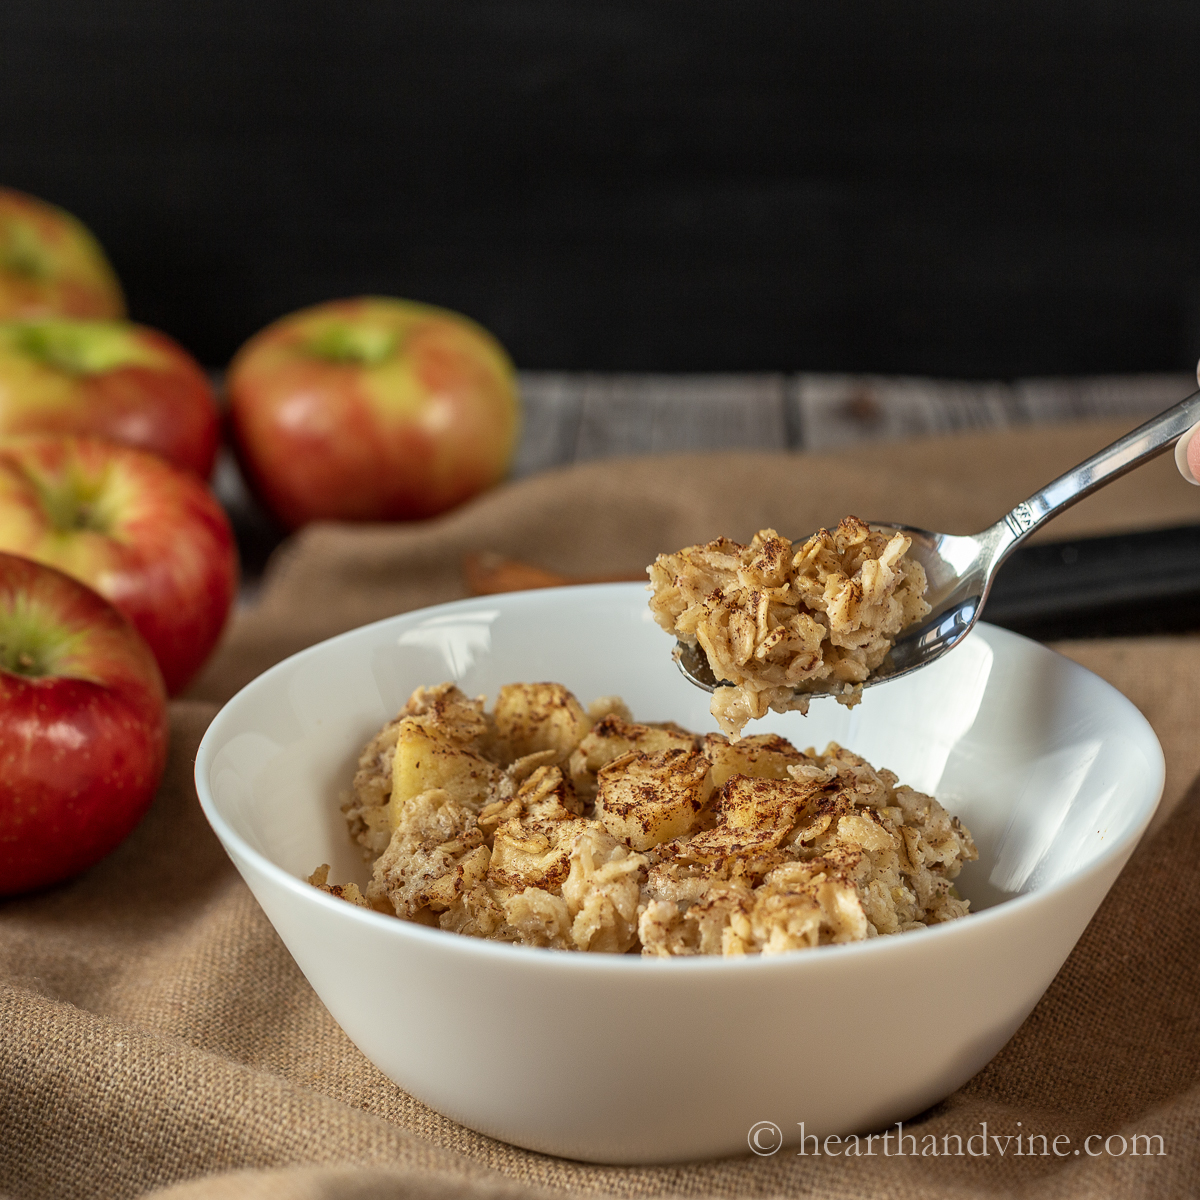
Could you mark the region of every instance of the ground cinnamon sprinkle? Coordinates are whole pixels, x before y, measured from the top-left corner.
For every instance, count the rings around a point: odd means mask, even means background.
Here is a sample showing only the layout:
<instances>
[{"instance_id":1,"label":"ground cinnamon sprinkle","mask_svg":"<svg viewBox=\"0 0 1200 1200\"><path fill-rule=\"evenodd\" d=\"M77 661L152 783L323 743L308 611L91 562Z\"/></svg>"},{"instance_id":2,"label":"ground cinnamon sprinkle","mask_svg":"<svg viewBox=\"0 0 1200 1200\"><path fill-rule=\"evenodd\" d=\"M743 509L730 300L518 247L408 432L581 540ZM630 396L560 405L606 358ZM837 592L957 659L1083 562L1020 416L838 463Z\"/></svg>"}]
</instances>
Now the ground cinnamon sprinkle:
<instances>
[{"instance_id":1,"label":"ground cinnamon sprinkle","mask_svg":"<svg viewBox=\"0 0 1200 1200\"><path fill-rule=\"evenodd\" d=\"M660 626L686 644L703 648L717 679L732 683L714 691L711 710L723 731L736 738L749 721L764 716L769 709L806 711L812 693L834 693L842 703L856 704L864 680L883 662L899 631L931 611L923 597L928 583L921 563L906 557L912 541L901 533L885 534L852 516L842 520L835 531L820 530L799 547L770 529L759 532L748 546L724 538L660 556L648 569L653 595L649 605Z\"/></svg>"},{"instance_id":2,"label":"ground cinnamon sprinkle","mask_svg":"<svg viewBox=\"0 0 1200 1200\"><path fill-rule=\"evenodd\" d=\"M344 814L373 871L364 894L353 885L329 885L327 865L317 868L309 882L345 901L472 936L559 949L664 955L777 953L910 930L965 915L969 906L951 886L963 863L977 857L970 833L937 802L833 743L821 755L769 734L732 742L722 734L694 735L671 723L637 723L619 697L603 697L585 710L567 689L551 682L502 687L493 712L448 683L416 690L402 711L365 748Z\"/></svg>"}]
</instances>

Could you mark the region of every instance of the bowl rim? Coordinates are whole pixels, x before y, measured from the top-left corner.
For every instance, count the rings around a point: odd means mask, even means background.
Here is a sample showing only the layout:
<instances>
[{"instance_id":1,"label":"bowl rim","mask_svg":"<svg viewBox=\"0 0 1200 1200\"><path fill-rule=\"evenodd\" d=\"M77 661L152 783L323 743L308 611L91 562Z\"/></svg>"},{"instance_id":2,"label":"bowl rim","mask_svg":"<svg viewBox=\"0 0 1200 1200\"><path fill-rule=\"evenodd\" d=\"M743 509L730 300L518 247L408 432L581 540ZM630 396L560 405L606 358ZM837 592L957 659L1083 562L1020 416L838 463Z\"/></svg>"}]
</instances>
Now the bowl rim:
<instances>
[{"instance_id":1,"label":"bowl rim","mask_svg":"<svg viewBox=\"0 0 1200 1200\"><path fill-rule=\"evenodd\" d=\"M500 955L499 962L557 963L553 971L671 972L821 970L820 964L841 961L848 955L900 953L916 939L973 937L972 930L1015 919L1030 909L1047 903L1108 868L1113 859L1132 854L1157 810L1165 782L1165 760L1160 741L1142 712L1112 684L1068 657L1032 639L980 620L977 627L991 638L1010 639L1060 659L1070 674L1089 676L1111 693L1150 740L1153 776L1141 822L1086 864L1045 888L1035 888L954 920L910 931L901 936L878 936L857 942L820 946L818 954L656 956L576 953L470 937L349 904L318 889L290 873L248 843L219 812L207 781L223 728L241 699L279 674L345 640L368 636L369 630L501 603L511 605L603 590L645 590L640 583L620 582L569 586L464 598L394 614L327 638L282 659L248 682L216 712L195 753L194 776L198 799L206 819L236 865L239 857L301 903L315 903L387 936L455 954Z\"/></svg>"}]
</instances>

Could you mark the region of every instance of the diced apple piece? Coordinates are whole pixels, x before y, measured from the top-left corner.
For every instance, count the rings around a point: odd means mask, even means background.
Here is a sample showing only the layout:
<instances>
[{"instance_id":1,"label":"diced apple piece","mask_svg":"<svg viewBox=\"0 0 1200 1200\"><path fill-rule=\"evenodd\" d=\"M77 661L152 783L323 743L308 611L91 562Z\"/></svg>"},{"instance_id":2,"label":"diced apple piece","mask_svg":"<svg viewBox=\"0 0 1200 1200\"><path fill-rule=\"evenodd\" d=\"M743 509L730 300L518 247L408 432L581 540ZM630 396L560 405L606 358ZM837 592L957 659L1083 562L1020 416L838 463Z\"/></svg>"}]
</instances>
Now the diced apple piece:
<instances>
[{"instance_id":1,"label":"diced apple piece","mask_svg":"<svg viewBox=\"0 0 1200 1200\"><path fill-rule=\"evenodd\" d=\"M694 751L695 743L693 737L684 731L667 726L655 726L627 721L614 714L600 719L586 735L570 758L570 772L572 781L580 795L590 799L596 792L596 772L609 763L629 753L654 754L671 750Z\"/></svg>"},{"instance_id":2,"label":"diced apple piece","mask_svg":"<svg viewBox=\"0 0 1200 1200\"><path fill-rule=\"evenodd\" d=\"M679 855L689 861L717 864L755 857L778 847L796 823L797 816L822 794L821 783L777 780L736 775L726 781L712 801L711 810L716 818L715 826L696 835L680 848Z\"/></svg>"},{"instance_id":3,"label":"diced apple piece","mask_svg":"<svg viewBox=\"0 0 1200 1200\"><path fill-rule=\"evenodd\" d=\"M695 750L670 749L653 755L630 753L614 760L599 770L597 815L611 835L639 852L690 833L712 790L709 761Z\"/></svg>"},{"instance_id":4,"label":"diced apple piece","mask_svg":"<svg viewBox=\"0 0 1200 1200\"><path fill-rule=\"evenodd\" d=\"M500 775L499 767L464 747L458 742L428 727L418 718L405 718L400 724L392 773L392 791L389 803L389 821L392 829L396 828L402 807L412 798L434 788L444 789L454 800L478 810L488 801L490 792Z\"/></svg>"},{"instance_id":5,"label":"diced apple piece","mask_svg":"<svg viewBox=\"0 0 1200 1200\"><path fill-rule=\"evenodd\" d=\"M615 715L626 721L633 721L632 713L622 698L615 695L597 697L589 704L587 709L588 715L593 724L610 715Z\"/></svg>"},{"instance_id":6,"label":"diced apple piece","mask_svg":"<svg viewBox=\"0 0 1200 1200\"><path fill-rule=\"evenodd\" d=\"M591 720L573 694L561 685L552 683L509 684L500 689L494 712L494 721L498 735L507 742L513 757L521 757L538 751L553 750L559 761L565 761L591 727Z\"/></svg>"},{"instance_id":7,"label":"diced apple piece","mask_svg":"<svg viewBox=\"0 0 1200 1200\"><path fill-rule=\"evenodd\" d=\"M704 752L711 762L714 787L720 787L733 775L782 780L790 779L787 768L812 762L784 738L770 734L745 737L733 744L722 734L710 734L705 737Z\"/></svg>"}]
</instances>

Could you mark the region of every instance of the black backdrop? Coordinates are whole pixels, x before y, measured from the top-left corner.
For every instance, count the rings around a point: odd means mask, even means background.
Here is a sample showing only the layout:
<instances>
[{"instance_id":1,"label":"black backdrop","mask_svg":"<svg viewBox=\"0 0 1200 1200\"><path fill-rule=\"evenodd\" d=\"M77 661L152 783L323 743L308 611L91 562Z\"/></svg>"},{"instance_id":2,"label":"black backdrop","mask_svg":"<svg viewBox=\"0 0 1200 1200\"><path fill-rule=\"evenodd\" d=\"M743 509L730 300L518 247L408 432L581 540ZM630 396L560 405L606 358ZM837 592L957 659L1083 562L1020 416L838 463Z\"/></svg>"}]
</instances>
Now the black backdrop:
<instances>
[{"instance_id":1,"label":"black backdrop","mask_svg":"<svg viewBox=\"0 0 1200 1200\"><path fill-rule=\"evenodd\" d=\"M268 319L310 301L374 290L458 307L495 329L525 367L634 370L851 369L977 376L1168 369L1191 363L1200 349L1200 12L1196 1L874 0L768 3L755 0L429 0L420 4L376 0L4 0L0 7L0 181L55 200L84 217L110 249L138 319L168 329L214 366Z\"/></svg>"}]
</instances>

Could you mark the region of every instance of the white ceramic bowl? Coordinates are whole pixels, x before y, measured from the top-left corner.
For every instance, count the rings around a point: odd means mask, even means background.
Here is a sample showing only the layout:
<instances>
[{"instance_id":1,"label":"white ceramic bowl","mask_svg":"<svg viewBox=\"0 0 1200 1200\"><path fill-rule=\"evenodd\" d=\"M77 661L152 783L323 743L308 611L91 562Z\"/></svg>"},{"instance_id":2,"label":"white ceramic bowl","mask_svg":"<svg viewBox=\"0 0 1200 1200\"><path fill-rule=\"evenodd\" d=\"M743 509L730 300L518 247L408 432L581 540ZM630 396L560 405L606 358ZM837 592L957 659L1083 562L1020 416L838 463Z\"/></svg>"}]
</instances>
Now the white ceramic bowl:
<instances>
[{"instance_id":1,"label":"white ceramic bowl","mask_svg":"<svg viewBox=\"0 0 1200 1200\"><path fill-rule=\"evenodd\" d=\"M1163 758L1154 733L1132 704L1094 674L1030 641L982 624L959 649L917 674L871 690L853 711L822 698L807 717L773 715L758 725L806 747L837 740L919 789L934 793L971 828L981 853L958 883L977 911L963 920L900 936L767 958L667 960L557 952L473 940L352 907L302 882L319 863L330 862L334 881L367 879L338 809L361 747L418 686L450 679L489 698L506 682L552 680L569 686L585 704L599 695L619 693L642 720L674 719L695 732L714 729L705 694L685 683L671 661L669 638L650 620L644 588L635 584L548 590L463 601L388 619L322 643L272 668L225 705L204 737L195 766L199 799L215 831L313 988L362 1052L407 1092L473 1129L537 1151L600 1162L661 1162L745 1152L751 1126L770 1120L788 1136L872 1130L912 1116L951 1092L985 1064L1022 1023L1068 955L1152 816L1163 783Z\"/></svg>"}]
</instances>

